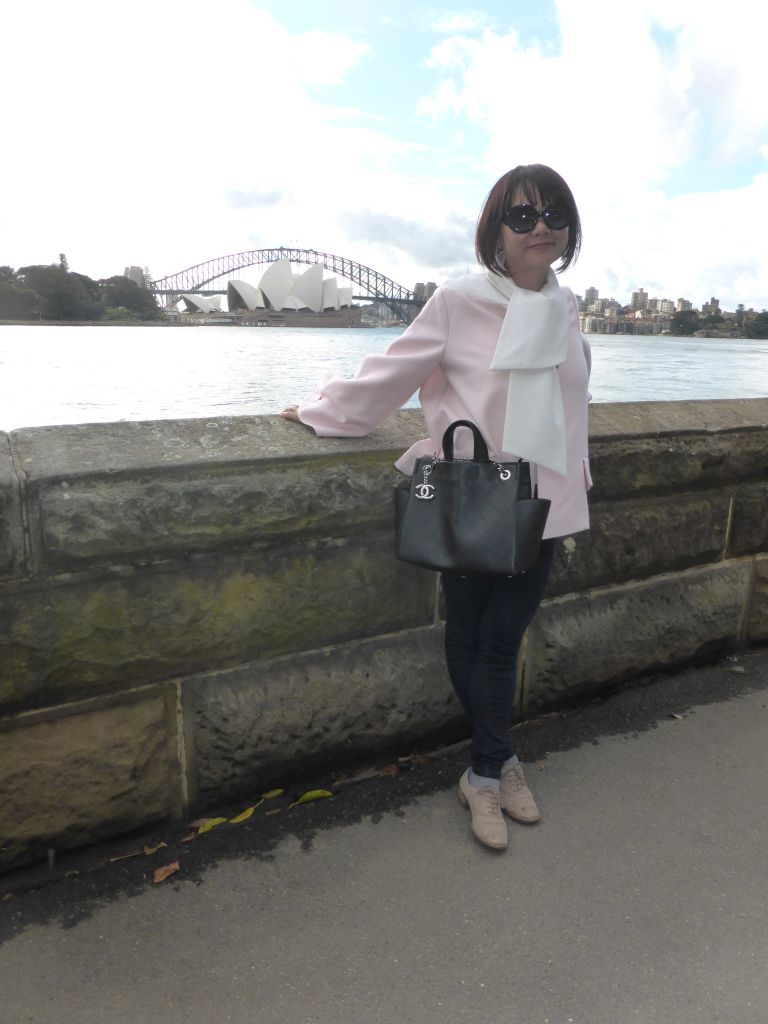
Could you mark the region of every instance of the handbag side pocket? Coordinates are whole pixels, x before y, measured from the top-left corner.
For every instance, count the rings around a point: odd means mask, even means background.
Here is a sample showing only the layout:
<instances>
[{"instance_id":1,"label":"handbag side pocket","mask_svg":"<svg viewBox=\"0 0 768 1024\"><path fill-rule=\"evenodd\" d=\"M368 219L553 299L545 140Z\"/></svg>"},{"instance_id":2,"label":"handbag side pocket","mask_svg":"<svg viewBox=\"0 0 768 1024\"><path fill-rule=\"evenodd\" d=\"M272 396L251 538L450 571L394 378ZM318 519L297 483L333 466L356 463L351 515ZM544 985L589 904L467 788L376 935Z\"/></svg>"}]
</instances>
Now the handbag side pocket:
<instances>
[{"instance_id":1,"label":"handbag side pocket","mask_svg":"<svg viewBox=\"0 0 768 1024\"><path fill-rule=\"evenodd\" d=\"M405 514L408 503L411 483L410 479L405 479L396 483L393 490L395 521L395 540L396 546L398 540L401 527Z\"/></svg>"}]
</instances>

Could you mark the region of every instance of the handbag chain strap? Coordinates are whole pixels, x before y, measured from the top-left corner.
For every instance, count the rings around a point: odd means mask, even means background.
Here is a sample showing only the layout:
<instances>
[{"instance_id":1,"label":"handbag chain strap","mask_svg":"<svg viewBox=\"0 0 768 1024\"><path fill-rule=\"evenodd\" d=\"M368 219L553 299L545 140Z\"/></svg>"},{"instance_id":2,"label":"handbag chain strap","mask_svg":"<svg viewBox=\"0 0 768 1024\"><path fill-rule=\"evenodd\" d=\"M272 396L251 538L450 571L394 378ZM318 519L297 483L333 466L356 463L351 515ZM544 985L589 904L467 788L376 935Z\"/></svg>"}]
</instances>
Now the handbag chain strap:
<instances>
[{"instance_id":1,"label":"handbag chain strap","mask_svg":"<svg viewBox=\"0 0 768 1024\"><path fill-rule=\"evenodd\" d=\"M431 463L426 464L423 468L423 482L415 486L414 493L414 497L420 500L433 500L435 493L435 486L429 483L429 478L437 464L448 461L470 463L477 461L470 458L455 458L451 460L446 460L435 453ZM494 466L498 471L500 480L505 481L511 479L511 472L501 464L490 459L490 464Z\"/></svg>"}]
</instances>

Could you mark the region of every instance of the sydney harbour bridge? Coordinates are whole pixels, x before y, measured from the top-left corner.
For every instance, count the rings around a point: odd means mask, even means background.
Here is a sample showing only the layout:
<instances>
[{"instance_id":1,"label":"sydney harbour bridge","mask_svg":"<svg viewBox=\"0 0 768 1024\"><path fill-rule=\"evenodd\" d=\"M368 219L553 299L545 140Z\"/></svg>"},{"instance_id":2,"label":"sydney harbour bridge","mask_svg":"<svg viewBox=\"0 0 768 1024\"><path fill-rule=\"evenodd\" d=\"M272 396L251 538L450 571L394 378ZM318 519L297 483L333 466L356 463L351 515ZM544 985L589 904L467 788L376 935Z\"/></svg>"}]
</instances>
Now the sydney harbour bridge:
<instances>
[{"instance_id":1,"label":"sydney harbour bridge","mask_svg":"<svg viewBox=\"0 0 768 1024\"><path fill-rule=\"evenodd\" d=\"M245 268L285 259L292 263L321 264L328 270L357 286L358 294L353 294L353 299L384 303L406 322L412 320L424 303L425 297L398 284L381 273L347 258L315 250L286 247L266 248L231 254L213 259L149 283L149 289L169 307L178 301L182 294L216 295L226 293L227 282Z\"/></svg>"}]
</instances>

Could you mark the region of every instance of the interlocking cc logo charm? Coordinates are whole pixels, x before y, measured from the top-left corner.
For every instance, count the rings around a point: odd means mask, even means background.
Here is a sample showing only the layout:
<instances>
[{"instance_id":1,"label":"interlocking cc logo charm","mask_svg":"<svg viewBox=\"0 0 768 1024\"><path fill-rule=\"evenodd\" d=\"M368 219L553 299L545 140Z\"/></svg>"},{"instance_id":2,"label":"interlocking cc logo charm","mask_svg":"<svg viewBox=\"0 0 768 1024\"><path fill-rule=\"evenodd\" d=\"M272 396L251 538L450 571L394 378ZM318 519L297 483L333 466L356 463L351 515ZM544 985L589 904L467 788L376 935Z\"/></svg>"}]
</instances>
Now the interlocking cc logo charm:
<instances>
[{"instance_id":1,"label":"interlocking cc logo charm","mask_svg":"<svg viewBox=\"0 0 768 1024\"><path fill-rule=\"evenodd\" d=\"M435 487L427 482L432 472L432 465L426 465L423 469L423 483L415 485L414 492L415 498L422 500L430 500L434 497Z\"/></svg>"}]
</instances>

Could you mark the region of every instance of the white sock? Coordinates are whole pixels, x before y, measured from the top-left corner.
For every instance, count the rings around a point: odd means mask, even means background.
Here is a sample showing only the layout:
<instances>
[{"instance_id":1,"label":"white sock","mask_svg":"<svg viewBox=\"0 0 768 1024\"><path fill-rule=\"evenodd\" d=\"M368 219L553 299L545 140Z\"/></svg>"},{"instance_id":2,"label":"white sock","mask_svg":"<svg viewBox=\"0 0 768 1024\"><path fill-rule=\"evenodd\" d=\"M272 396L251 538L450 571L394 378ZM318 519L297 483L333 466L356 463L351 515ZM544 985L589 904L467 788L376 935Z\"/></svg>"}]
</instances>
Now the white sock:
<instances>
[{"instance_id":1,"label":"white sock","mask_svg":"<svg viewBox=\"0 0 768 1024\"><path fill-rule=\"evenodd\" d=\"M514 764L519 764L519 759L516 754L506 760L503 765L503 769Z\"/></svg>"},{"instance_id":2,"label":"white sock","mask_svg":"<svg viewBox=\"0 0 768 1024\"><path fill-rule=\"evenodd\" d=\"M470 767L469 771L468 780L471 785L476 788L491 788L496 790L500 790L500 780L498 779L476 775Z\"/></svg>"}]
</instances>

